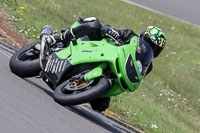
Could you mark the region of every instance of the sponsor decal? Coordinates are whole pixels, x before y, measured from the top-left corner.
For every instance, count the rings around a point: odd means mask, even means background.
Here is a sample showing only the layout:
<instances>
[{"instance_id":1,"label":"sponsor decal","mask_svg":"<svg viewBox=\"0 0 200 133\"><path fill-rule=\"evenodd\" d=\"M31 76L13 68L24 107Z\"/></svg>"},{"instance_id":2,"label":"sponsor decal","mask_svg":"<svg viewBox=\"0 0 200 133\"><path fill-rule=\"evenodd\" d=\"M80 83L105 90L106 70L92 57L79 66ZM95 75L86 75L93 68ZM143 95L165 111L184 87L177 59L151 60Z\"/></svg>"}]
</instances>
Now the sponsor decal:
<instances>
[{"instance_id":1,"label":"sponsor decal","mask_svg":"<svg viewBox=\"0 0 200 133\"><path fill-rule=\"evenodd\" d=\"M63 72L64 70L64 69L67 63L67 59L64 63L62 70Z\"/></svg>"},{"instance_id":2,"label":"sponsor decal","mask_svg":"<svg viewBox=\"0 0 200 133\"><path fill-rule=\"evenodd\" d=\"M64 61L62 60L60 64L59 70L58 71L60 72Z\"/></svg>"},{"instance_id":3,"label":"sponsor decal","mask_svg":"<svg viewBox=\"0 0 200 133\"><path fill-rule=\"evenodd\" d=\"M53 68L51 72L54 73L55 72L58 59L58 57L53 65Z\"/></svg>"},{"instance_id":4,"label":"sponsor decal","mask_svg":"<svg viewBox=\"0 0 200 133\"><path fill-rule=\"evenodd\" d=\"M82 50L84 51L80 51L83 52L93 52L90 50Z\"/></svg>"},{"instance_id":5,"label":"sponsor decal","mask_svg":"<svg viewBox=\"0 0 200 133\"><path fill-rule=\"evenodd\" d=\"M54 62L56 61L54 60L53 59L50 67L48 71L48 72L51 71L52 71Z\"/></svg>"},{"instance_id":6,"label":"sponsor decal","mask_svg":"<svg viewBox=\"0 0 200 133\"><path fill-rule=\"evenodd\" d=\"M60 65L60 61L58 61L56 67L55 73L59 72L58 71L59 65Z\"/></svg>"},{"instance_id":7,"label":"sponsor decal","mask_svg":"<svg viewBox=\"0 0 200 133\"><path fill-rule=\"evenodd\" d=\"M140 61L139 60L135 62L137 62L137 65L141 74L142 71L142 65Z\"/></svg>"},{"instance_id":8,"label":"sponsor decal","mask_svg":"<svg viewBox=\"0 0 200 133\"><path fill-rule=\"evenodd\" d=\"M45 72L57 73L63 71L64 71L66 65L68 61L69 60L59 60L58 58L56 59L52 59L52 57L51 55L48 59L47 63L45 67L45 71L44 69Z\"/></svg>"},{"instance_id":9,"label":"sponsor decal","mask_svg":"<svg viewBox=\"0 0 200 133\"><path fill-rule=\"evenodd\" d=\"M51 55L48 59L47 63L45 67L45 70L44 71L46 72L49 66L52 56Z\"/></svg>"},{"instance_id":10,"label":"sponsor decal","mask_svg":"<svg viewBox=\"0 0 200 133\"><path fill-rule=\"evenodd\" d=\"M48 67L46 72L49 72L49 70L51 66L53 61L51 60Z\"/></svg>"}]
</instances>

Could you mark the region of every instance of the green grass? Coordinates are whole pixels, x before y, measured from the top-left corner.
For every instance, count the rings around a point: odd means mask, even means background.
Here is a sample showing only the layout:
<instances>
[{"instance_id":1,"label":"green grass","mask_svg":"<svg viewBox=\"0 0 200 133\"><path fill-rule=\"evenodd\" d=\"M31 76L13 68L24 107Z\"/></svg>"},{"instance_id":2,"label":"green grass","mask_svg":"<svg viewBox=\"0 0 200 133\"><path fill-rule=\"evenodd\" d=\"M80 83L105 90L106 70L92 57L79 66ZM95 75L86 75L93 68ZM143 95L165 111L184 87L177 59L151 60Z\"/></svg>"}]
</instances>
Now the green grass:
<instances>
[{"instance_id":1,"label":"green grass","mask_svg":"<svg viewBox=\"0 0 200 133\"><path fill-rule=\"evenodd\" d=\"M146 132L159 133L200 133L200 81L199 83L200 76L200 29L197 27L183 23L179 21L137 7L117 0L37 0L16 0L0 0L1 6L5 8L10 15L16 17L11 17L10 20L16 24L16 28L22 32L25 36L33 41L38 41L40 30L44 25L51 25L58 30L69 27L75 21L78 16L86 17L95 16L100 20L102 24L109 24L114 27L122 29L129 28L133 29L138 34L148 25L154 25L159 27L166 33L167 39L167 45L160 57L154 60L154 68L152 73L146 77L139 88L133 93L125 93L112 98L111 108L120 114L126 117L137 127L142 129ZM25 6L24 13L20 13L19 8L20 6Z\"/></svg>"}]
</instances>

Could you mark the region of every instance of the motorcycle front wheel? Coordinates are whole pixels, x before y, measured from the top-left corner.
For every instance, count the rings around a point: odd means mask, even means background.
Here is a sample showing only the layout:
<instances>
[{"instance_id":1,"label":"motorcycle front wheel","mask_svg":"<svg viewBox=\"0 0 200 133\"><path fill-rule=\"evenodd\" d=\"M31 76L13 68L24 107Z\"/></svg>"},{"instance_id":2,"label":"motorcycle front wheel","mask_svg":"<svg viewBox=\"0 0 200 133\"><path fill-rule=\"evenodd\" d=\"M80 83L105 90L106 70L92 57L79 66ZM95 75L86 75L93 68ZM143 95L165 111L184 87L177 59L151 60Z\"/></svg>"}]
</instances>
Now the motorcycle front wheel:
<instances>
[{"instance_id":1,"label":"motorcycle front wheel","mask_svg":"<svg viewBox=\"0 0 200 133\"><path fill-rule=\"evenodd\" d=\"M41 70L39 62L39 50L38 52L35 48L35 45L39 43L33 43L27 46L26 46L18 51L14 54L13 55L10 60L9 67L10 65L10 70L15 74L23 78L27 77L31 77L39 75L39 73Z\"/></svg>"},{"instance_id":2,"label":"motorcycle front wheel","mask_svg":"<svg viewBox=\"0 0 200 133\"><path fill-rule=\"evenodd\" d=\"M107 92L110 86L108 80L104 77L95 78L95 79L77 84L77 76L78 77L80 77L80 73L79 75L74 76L70 79L64 82L55 89L54 94L54 100L60 104L66 106L70 106L80 104L91 101L99 97L106 92ZM75 77L76 77L76 78L72 78Z\"/></svg>"}]
</instances>

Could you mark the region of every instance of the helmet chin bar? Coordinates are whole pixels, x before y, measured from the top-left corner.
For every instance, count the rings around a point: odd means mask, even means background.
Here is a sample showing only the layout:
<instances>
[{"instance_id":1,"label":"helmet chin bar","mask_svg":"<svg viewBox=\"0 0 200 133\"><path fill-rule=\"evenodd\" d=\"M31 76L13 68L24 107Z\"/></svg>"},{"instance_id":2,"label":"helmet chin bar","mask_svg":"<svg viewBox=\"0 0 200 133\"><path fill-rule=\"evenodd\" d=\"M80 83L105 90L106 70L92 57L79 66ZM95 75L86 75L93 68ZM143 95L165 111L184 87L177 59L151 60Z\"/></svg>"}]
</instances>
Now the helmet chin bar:
<instances>
[{"instance_id":1,"label":"helmet chin bar","mask_svg":"<svg viewBox=\"0 0 200 133\"><path fill-rule=\"evenodd\" d=\"M159 56L160 54L163 49L162 47L157 46L156 51L154 53L154 58Z\"/></svg>"}]
</instances>

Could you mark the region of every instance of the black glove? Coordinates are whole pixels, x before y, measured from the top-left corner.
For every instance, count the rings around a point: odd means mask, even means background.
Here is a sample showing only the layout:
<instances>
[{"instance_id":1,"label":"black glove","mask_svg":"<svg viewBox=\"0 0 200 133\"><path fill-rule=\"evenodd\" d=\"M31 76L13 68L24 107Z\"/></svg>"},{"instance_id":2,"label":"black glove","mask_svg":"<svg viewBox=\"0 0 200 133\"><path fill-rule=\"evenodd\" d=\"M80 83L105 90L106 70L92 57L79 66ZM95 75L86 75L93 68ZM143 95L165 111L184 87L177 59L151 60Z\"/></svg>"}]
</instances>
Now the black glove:
<instances>
[{"instance_id":1,"label":"black glove","mask_svg":"<svg viewBox=\"0 0 200 133\"><path fill-rule=\"evenodd\" d=\"M114 28L113 28L109 25L105 25L101 28L101 32L103 36L104 35L110 36L117 40L120 38L120 34L118 30Z\"/></svg>"},{"instance_id":2,"label":"black glove","mask_svg":"<svg viewBox=\"0 0 200 133\"><path fill-rule=\"evenodd\" d=\"M73 29L65 29L60 32L62 32L60 36L60 37L63 42L67 42L73 40L77 39L76 38L73 32Z\"/></svg>"},{"instance_id":3,"label":"black glove","mask_svg":"<svg viewBox=\"0 0 200 133\"><path fill-rule=\"evenodd\" d=\"M116 46L120 46L124 44L125 43L121 40L120 35L120 31L114 28L113 28L109 25L103 25L105 26L101 27L101 32L102 36L106 36L110 37L110 38L115 40L116 42Z\"/></svg>"}]
</instances>

